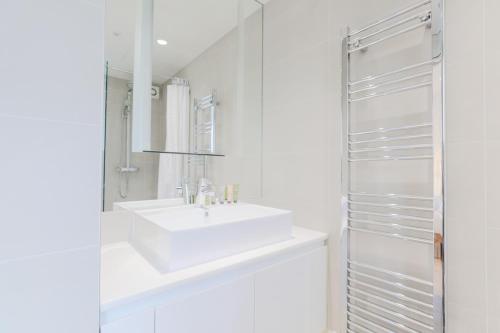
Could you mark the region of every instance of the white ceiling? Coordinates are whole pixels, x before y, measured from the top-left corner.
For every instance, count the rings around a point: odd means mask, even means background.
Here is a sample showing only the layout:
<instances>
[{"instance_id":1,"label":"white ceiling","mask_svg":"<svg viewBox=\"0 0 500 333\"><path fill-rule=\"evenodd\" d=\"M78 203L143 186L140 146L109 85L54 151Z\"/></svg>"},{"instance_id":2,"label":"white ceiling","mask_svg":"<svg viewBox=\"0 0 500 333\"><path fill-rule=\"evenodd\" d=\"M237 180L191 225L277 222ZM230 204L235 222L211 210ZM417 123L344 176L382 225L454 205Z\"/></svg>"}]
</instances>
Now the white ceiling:
<instances>
[{"instance_id":1,"label":"white ceiling","mask_svg":"<svg viewBox=\"0 0 500 333\"><path fill-rule=\"evenodd\" d=\"M154 39L164 39L168 41L168 46L161 46L155 43L153 49L153 78L156 83L164 82L190 63L198 56L236 26L238 14L238 0L154 0ZM109 62L111 75L130 79L133 71L133 61L136 7L139 0L106 0L106 30L105 41L106 57ZM242 0L247 14L258 9L259 5L253 0Z\"/></svg>"}]
</instances>

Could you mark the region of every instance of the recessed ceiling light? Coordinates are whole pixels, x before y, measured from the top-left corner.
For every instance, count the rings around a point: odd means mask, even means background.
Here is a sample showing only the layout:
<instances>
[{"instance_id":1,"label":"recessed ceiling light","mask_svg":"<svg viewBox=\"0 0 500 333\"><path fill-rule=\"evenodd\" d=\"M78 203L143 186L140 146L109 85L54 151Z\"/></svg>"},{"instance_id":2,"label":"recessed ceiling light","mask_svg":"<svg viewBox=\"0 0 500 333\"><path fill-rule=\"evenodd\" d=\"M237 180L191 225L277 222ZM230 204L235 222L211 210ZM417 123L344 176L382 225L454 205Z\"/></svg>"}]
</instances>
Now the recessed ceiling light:
<instances>
[{"instance_id":1,"label":"recessed ceiling light","mask_svg":"<svg viewBox=\"0 0 500 333\"><path fill-rule=\"evenodd\" d=\"M157 45L158 44L162 46L164 46L168 44L168 43L167 41L162 39L158 39L157 41Z\"/></svg>"}]
</instances>

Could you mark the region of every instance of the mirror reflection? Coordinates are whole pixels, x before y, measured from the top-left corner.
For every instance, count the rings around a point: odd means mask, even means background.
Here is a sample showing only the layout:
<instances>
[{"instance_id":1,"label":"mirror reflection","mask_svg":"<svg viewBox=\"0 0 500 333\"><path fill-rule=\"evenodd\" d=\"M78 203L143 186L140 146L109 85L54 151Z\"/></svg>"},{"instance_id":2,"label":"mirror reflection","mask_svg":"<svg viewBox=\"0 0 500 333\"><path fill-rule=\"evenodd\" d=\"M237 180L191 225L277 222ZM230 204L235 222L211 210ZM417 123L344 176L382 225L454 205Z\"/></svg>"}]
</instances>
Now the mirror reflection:
<instances>
[{"instance_id":1,"label":"mirror reflection","mask_svg":"<svg viewBox=\"0 0 500 333\"><path fill-rule=\"evenodd\" d=\"M137 61L138 36L145 31L136 28L142 0L108 0L109 14L106 24L106 55L108 63L107 87L104 198L104 210L111 210L116 202L180 198L191 204L201 179L207 179L216 189L228 184L239 185L241 199L256 201L261 196L262 130L262 47L263 21L261 4L253 0L153 0L152 43L150 61ZM134 129L139 118L147 123L150 140L137 153L133 146L138 134ZM133 84L138 71L147 72L151 65L151 90L139 96ZM146 100L147 112L136 106Z\"/></svg>"}]
</instances>

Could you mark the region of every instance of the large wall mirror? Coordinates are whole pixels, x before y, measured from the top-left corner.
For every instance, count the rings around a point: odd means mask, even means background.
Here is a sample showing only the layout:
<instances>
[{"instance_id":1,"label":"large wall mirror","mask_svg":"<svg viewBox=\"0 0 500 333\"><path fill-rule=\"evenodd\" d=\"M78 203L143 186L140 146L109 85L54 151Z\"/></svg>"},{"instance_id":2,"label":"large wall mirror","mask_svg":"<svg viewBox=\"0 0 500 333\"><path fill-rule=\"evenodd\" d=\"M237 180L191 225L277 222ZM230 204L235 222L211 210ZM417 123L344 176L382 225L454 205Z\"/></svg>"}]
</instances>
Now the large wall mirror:
<instances>
[{"instance_id":1,"label":"large wall mirror","mask_svg":"<svg viewBox=\"0 0 500 333\"><path fill-rule=\"evenodd\" d=\"M187 193L194 192L200 178L209 178L216 188L228 184L239 184L241 200L258 201L262 191L262 110L263 7L256 0L107 0L106 35L107 79L104 196L103 210L112 210L115 202L181 198Z\"/></svg>"}]
</instances>

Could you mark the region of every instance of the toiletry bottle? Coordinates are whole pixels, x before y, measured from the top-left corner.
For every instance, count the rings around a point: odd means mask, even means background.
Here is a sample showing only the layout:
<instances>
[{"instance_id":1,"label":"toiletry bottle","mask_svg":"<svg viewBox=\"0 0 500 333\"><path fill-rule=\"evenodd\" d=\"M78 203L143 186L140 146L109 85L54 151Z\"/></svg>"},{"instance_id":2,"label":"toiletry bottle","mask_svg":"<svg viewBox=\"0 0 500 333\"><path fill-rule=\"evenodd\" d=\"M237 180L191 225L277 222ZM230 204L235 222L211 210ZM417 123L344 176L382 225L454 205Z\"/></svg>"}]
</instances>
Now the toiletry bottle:
<instances>
[{"instance_id":1,"label":"toiletry bottle","mask_svg":"<svg viewBox=\"0 0 500 333\"><path fill-rule=\"evenodd\" d=\"M239 184L234 184L233 187L233 203L237 203L238 202L239 192L239 186L240 188Z\"/></svg>"},{"instance_id":2,"label":"toiletry bottle","mask_svg":"<svg viewBox=\"0 0 500 333\"><path fill-rule=\"evenodd\" d=\"M234 185L230 184L226 186L227 198L226 198L228 203L232 203L233 201L233 186Z\"/></svg>"}]
</instances>

